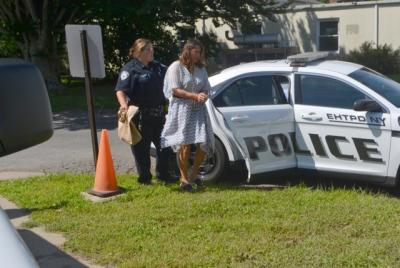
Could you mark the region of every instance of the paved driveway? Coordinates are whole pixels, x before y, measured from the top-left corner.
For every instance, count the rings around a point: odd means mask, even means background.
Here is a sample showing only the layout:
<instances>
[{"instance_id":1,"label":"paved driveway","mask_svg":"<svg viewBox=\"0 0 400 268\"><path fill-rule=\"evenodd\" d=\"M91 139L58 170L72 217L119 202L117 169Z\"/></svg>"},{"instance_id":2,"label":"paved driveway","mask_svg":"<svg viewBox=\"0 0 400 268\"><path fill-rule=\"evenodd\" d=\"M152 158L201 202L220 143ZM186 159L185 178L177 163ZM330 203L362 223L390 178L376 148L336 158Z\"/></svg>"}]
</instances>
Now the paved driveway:
<instances>
[{"instance_id":1,"label":"paved driveway","mask_svg":"<svg viewBox=\"0 0 400 268\"><path fill-rule=\"evenodd\" d=\"M38 172L44 173L63 172L71 172L75 173L86 172L94 172L94 167L91 144L91 139L90 130L88 126L87 112L79 110L68 111L54 114L54 133L51 139L43 143L25 150L0 158L0 177L8 174L10 178L14 172L26 172L34 174ZM104 110L100 111L96 111L96 117L98 133L100 139L100 130L104 128L109 130L109 136L114 165L117 173L135 172L133 157L129 146L118 139L116 128L117 126L115 111L111 110Z\"/></svg>"}]
</instances>

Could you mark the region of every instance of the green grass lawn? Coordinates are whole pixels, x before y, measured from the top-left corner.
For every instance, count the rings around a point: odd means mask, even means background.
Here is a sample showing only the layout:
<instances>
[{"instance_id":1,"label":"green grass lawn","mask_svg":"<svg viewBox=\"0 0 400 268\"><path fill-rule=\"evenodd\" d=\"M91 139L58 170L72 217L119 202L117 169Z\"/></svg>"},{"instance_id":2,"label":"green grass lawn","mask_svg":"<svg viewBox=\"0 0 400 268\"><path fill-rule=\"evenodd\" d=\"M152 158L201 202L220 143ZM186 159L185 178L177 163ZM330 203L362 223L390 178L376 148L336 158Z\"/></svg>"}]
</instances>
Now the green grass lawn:
<instances>
[{"instance_id":1,"label":"green grass lawn","mask_svg":"<svg viewBox=\"0 0 400 268\"><path fill-rule=\"evenodd\" d=\"M91 186L93 182L92 176L85 175L81 176L65 174L42 177L27 180L0 182L0 193L19 205L32 211L32 221L29 226L43 225L50 231L63 233L67 239L65 246L67 250L86 256L101 264L122 267L216 267L357 267L361 266L396 267L400 264L400 200L385 193L374 193L364 190L339 188L323 189L312 189L302 185L273 190L245 189L227 185L208 185L207 189L189 193L178 192L178 185L161 185L142 186L136 183L134 178L125 175L119 177L119 184L127 189L127 194L110 202L93 204L81 198L80 193Z\"/></svg>"},{"instance_id":2,"label":"green grass lawn","mask_svg":"<svg viewBox=\"0 0 400 268\"><path fill-rule=\"evenodd\" d=\"M72 80L69 84L65 85L65 89L60 91L49 91L49 97L53 112L58 112L69 109L82 109L87 110L87 102L84 81L82 80ZM93 83L93 93L94 105L96 109L111 108L119 108L118 103L115 94L114 88L115 84L110 81L106 82L100 82Z\"/></svg>"}]
</instances>

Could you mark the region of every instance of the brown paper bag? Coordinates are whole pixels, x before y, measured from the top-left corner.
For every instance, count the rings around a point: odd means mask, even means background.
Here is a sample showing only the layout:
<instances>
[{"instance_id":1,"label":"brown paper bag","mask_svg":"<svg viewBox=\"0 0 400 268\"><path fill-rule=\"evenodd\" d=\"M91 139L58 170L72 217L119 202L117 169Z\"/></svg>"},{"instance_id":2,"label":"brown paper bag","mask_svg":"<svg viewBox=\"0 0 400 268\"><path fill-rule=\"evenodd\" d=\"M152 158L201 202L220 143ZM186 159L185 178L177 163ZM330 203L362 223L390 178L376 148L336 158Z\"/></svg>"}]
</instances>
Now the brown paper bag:
<instances>
[{"instance_id":1,"label":"brown paper bag","mask_svg":"<svg viewBox=\"0 0 400 268\"><path fill-rule=\"evenodd\" d=\"M127 112L118 111L118 137L123 141L131 145L134 145L138 143L142 138L142 137L136 126L133 122L132 119L138 111L138 107L136 106L130 105Z\"/></svg>"}]
</instances>

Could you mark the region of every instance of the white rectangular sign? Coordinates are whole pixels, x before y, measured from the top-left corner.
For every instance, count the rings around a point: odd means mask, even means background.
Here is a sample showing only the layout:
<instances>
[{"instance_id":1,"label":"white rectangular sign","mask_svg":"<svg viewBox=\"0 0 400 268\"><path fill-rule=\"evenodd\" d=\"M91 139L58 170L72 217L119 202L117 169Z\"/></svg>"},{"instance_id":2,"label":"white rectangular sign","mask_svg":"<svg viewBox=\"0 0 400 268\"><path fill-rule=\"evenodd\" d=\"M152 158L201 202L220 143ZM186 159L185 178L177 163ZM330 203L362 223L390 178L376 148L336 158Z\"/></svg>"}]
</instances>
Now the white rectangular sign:
<instances>
[{"instance_id":1,"label":"white rectangular sign","mask_svg":"<svg viewBox=\"0 0 400 268\"><path fill-rule=\"evenodd\" d=\"M84 67L83 60L81 38L81 33L84 29L86 32L89 58L91 75L92 78L104 78L105 74L104 55L103 50L101 29L99 25L66 25L65 28L69 63L70 71L72 77L85 77Z\"/></svg>"}]
</instances>

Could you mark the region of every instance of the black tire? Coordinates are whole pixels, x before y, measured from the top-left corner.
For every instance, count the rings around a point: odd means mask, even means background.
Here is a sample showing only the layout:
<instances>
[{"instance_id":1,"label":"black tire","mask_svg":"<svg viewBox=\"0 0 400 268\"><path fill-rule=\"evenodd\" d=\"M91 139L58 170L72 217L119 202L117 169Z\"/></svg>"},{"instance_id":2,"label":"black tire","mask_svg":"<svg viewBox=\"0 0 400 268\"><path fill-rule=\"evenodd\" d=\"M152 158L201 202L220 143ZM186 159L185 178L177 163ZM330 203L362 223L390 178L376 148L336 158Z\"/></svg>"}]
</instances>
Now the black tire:
<instances>
[{"instance_id":1,"label":"black tire","mask_svg":"<svg viewBox=\"0 0 400 268\"><path fill-rule=\"evenodd\" d=\"M199 178L208 181L216 181L223 178L224 175L227 170L227 156L224 148L221 142L216 138L215 141L215 150L213 156L209 158L205 159L200 168L199 174ZM176 159L175 164L171 163L170 164L172 168L170 172L179 177L179 170L177 165L178 159L178 155L176 155ZM192 147L192 152L189 159L189 165L192 166L195 150L195 146Z\"/></svg>"},{"instance_id":2,"label":"black tire","mask_svg":"<svg viewBox=\"0 0 400 268\"><path fill-rule=\"evenodd\" d=\"M215 150L213 156L208 159L205 160L202 165L199 172L199 177L204 180L209 181L216 181L223 178L223 177L227 170L227 158L225 150L223 145L216 137L215 142Z\"/></svg>"}]
</instances>

